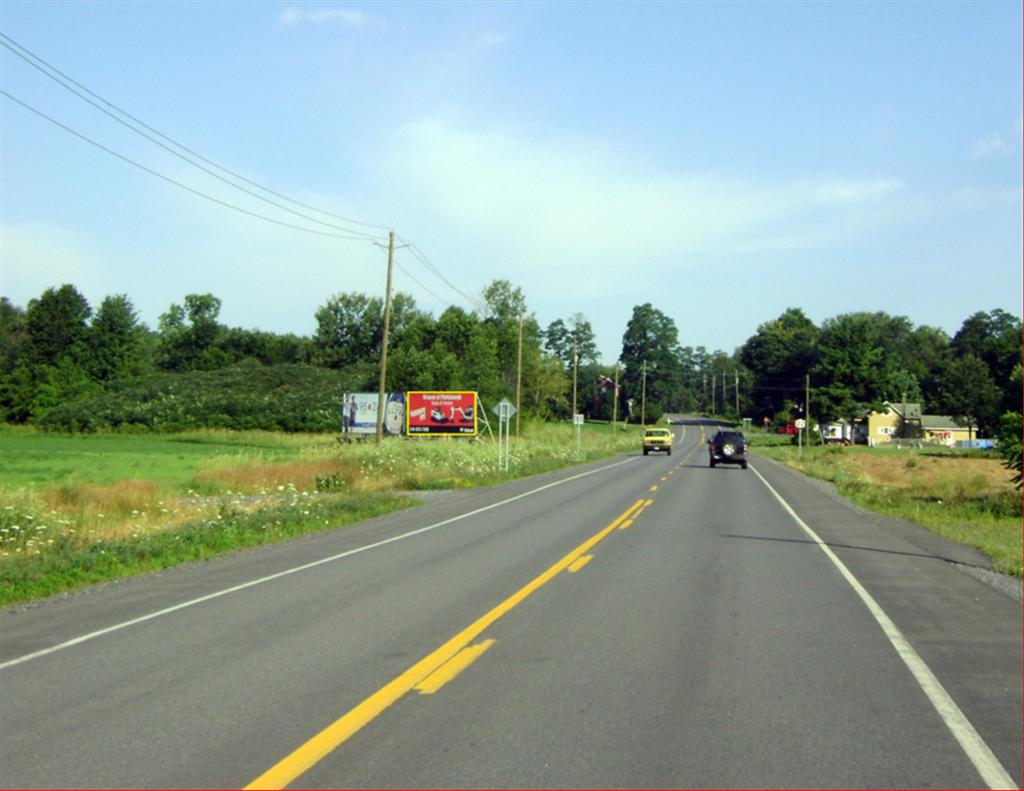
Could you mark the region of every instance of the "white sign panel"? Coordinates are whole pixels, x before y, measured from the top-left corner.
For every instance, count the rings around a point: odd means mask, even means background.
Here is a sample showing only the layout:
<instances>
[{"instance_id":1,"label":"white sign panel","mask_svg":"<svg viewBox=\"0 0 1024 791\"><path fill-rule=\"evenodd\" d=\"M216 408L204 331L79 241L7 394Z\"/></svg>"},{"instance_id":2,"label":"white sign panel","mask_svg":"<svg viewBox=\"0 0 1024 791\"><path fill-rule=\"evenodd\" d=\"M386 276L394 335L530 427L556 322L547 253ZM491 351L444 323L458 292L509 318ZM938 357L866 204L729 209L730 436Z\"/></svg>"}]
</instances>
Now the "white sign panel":
<instances>
[{"instance_id":1,"label":"white sign panel","mask_svg":"<svg viewBox=\"0 0 1024 791\"><path fill-rule=\"evenodd\" d=\"M342 434L371 435L376 433L378 393L344 393L342 405ZM383 428L385 434L402 435L405 429L405 392L386 394Z\"/></svg>"}]
</instances>

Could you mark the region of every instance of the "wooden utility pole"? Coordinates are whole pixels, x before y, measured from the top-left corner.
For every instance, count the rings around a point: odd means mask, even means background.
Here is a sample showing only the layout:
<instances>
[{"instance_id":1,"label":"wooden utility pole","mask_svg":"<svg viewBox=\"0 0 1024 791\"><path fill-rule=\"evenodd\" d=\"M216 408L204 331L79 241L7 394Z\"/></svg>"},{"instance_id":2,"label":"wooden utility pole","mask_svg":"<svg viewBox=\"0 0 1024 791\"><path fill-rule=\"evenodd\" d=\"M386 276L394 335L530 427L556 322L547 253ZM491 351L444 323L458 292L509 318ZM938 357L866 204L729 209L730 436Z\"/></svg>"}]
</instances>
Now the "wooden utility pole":
<instances>
[{"instance_id":1,"label":"wooden utility pole","mask_svg":"<svg viewBox=\"0 0 1024 791\"><path fill-rule=\"evenodd\" d=\"M615 370L613 405L613 419L612 424L613 430L617 427L617 422L618 402L619 396L619 365L616 361Z\"/></svg>"},{"instance_id":2,"label":"wooden utility pole","mask_svg":"<svg viewBox=\"0 0 1024 791\"><path fill-rule=\"evenodd\" d=\"M735 373L735 399L736 417L738 423L740 420L739 387L739 375L738 370Z\"/></svg>"},{"instance_id":3,"label":"wooden utility pole","mask_svg":"<svg viewBox=\"0 0 1024 791\"><path fill-rule=\"evenodd\" d=\"M809 408L809 374L805 374L805 413L806 429L808 432L807 436L808 440L806 444L809 446L810 443L811 419Z\"/></svg>"},{"instance_id":4,"label":"wooden utility pole","mask_svg":"<svg viewBox=\"0 0 1024 791\"><path fill-rule=\"evenodd\" d=\"M712 408L711 413L713 417L717 414L716 407L716 386L717 374L712 371L711 394L711 404Z\"/></svg>"},{"instance_id":5,"label":"wooden utility pole","mask_svg":"<svg viewBox=\"0 0 1024 791\"><path fill-rule=\"evenodd\" d=\"M386 394L385 390L386 386L387 355L391 305L391 299L394 251L394 231L389 231L387 276L381 358L375 443L380 446L383 434L383 425Z\"/></svg>"},{"instance_id":6,"label":"wooden utility pole","mask_svg":"<svg viewBox=\"0 0 1024 791\"><path fill-rule=\"evenodd\" d=\"M574 337L574 342L573 347L574 351L573 368L573 393L572 408L573 420L575 420L575 416L577 412L577 386L578 360L577 341Z\"/></svg>"},{"instance_id":7,"label":"wooden utility pole","mask_svg":"<svg viewBox=\"0 0 1024 791\"><path fill-rule=\"evenodd\" d=\"M521 313L519 317L518 334L517 371L516 396L516 436L519 437L520 429L521 399L521 384L522 362L523 318Z\"/></svg>"},{"instance_id":8,"label":"wooden utility pole","mask_svg":"<svg viewBox=\"0 0 1024 791\"><path fill-rule=\"evenodd\" d=\"M646 368L646 360L643 360L642 367L642 393L641 416L641 426L646 426L645 412L646 392L646 377L647 373Z\"/></svg>"}]
</instances>

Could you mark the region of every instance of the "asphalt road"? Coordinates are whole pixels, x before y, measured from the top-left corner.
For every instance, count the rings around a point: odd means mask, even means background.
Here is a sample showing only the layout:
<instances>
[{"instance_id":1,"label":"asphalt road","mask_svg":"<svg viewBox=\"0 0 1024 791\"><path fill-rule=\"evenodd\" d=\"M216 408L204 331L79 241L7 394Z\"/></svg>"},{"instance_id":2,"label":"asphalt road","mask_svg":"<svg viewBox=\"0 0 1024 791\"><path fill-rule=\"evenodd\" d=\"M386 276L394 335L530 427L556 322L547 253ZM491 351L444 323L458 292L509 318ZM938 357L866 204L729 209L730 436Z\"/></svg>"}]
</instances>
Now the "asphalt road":
<instances>
[{"instance_id":1,"label":"asphalt road","mask_svg":"<svg viewBox=\"0 0 1024 791\"><path fill-rule=\"evenodd\" d=\"M636 454L479 491L448 493L414 509L339 530L0 613L0 783L5 787L506 787L1019 787L1021 782L1021 605L961 570L982 559L906 525L860 513L822 486L756 456L749 469L707 466L702 425L677 426L673 456Z\"/></svg>"}]
</instances>

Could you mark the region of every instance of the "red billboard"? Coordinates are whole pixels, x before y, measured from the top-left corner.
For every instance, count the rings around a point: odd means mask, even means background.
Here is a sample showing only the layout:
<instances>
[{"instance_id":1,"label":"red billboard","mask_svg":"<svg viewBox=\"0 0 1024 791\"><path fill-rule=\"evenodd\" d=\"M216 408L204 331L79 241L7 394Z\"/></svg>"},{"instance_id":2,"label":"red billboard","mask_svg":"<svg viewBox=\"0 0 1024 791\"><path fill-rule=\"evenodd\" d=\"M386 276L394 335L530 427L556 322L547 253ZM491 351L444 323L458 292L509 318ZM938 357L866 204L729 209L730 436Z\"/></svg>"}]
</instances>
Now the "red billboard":
<instances>
[{"instance_id":1,"label":"red billboard","mask_svg":"<svg viewBox=\"0 0 1024 791\"><path fill-rule=\"evenodd\" d=\"M423 435L436 435L476 436L477 432L476 409L477 404L475 392L452 391L411 391L407 393L406 414L406 434L410 436Z\"/></svg>"}]
</instances>

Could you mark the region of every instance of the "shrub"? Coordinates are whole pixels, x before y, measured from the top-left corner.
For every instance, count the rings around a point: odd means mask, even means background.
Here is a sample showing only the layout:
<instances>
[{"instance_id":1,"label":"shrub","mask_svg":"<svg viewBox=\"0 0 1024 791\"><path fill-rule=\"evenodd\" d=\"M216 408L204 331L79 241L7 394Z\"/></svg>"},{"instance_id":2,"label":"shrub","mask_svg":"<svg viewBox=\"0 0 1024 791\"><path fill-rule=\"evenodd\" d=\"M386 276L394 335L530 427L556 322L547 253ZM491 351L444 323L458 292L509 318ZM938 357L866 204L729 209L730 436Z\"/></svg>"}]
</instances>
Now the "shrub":
<instances>
[{"instance_id":1,"label":"shrub","mask_svg":"<svg viewBox=\"0 0 1024 791\"><path fill-rule=\"evenodd\" d=\"M371 384L367 369L360 367L340 372L297 363L263 367L237 366L211 371L157 374L141 379L114 384L102 395L63 404L52 410L40 423L41 428L52 431L89 432L100 430L175 432L206 428L300 432L327 432L340 430L340 400L344 391L367 389Z\"/></svg>"}]
</instances>

